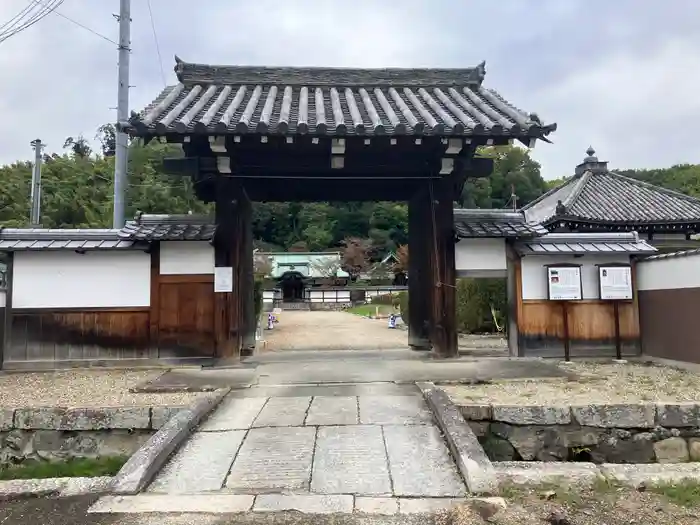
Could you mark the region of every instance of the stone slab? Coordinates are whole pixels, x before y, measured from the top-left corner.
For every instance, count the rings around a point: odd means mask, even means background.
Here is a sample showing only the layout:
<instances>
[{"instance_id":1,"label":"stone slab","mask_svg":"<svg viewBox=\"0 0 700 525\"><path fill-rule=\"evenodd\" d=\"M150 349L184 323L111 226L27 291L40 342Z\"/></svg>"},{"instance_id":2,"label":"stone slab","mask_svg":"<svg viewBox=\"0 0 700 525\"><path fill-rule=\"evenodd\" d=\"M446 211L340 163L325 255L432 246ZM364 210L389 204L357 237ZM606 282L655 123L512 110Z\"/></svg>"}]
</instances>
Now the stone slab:
<instances>
[{"instance_id":1,"label":"stone slab","mask_svg":"<svg viewBox=\"0 0 700 525\"><path fill-rule=\"evenodd\" d=\"M317 435L311 484L311 491L324 494L387 495L392 493L382 428L378 426L355 426L320 427Z\"/></svg>"},{"instance_id":2,"label":"stone slab","mask_svg":"<svg viewBox=\"0 0 700 525\"><path fill-rule=\"evenodd\" d=\"M253 423L253 427L288 427L303 426L311 401L310 397L274 398L269 399Z\"/></svg>"},{"instance_id":3,"label":"stone slab","mask_svg":"<svg viewBox=\"0 0 700 525\"><path fill-rule=\"evenodd\" d=\"M656 408L654 404L641 404L604 404L571 406L571 410L573 418L579 425L586 426L608 428L652 428L655 426Z\"/></svg>"},{"instance_id":4,"label":"stone slab","mask_svg":"<svg viewBox=\"0 0 700 525\"><path fill-rule=\"evenodd\" d=\"M174 494L179 493L188 494L219 490L222 488L234 459L245 436L245 431L237 431L211 432L195 432L190 438L169 461L148 488L148 492L153 492Z\"/></svg>"},{"instance_id":5,"label":"stone slab","mask_svg":"<svg viewBox=\"0 0 700 525\"><path fill-rule=\"evenodd\" d=\"M199 431L215 431L244 430L249 429L267 401L267 397L249 398L242 399L228 398L220 404L216 411L212 413L208 419L199 427Z\"/></svg>"},{"instance_id":6,"label":"stone slab","mask_svg":"<svg viewBox=\"0 0 700 525\"><path fill-rule=\"evenodd\" d=\"M132 496L106 496L101 498L88 509L88 513L173 513L205 513L218 514L247 512L253 507L254 495L225 495L221 494L201 495L189 495L185 497L174 495L143 494Z\"/></svg>"},{"instance_id":7,"label":"stone slab","mask_svg":"<svg viewBox=\"0 0 700 525\"><path fill-rule=\"evenodd\" d=\"M700 405L696 403L677 403L673 404L665 403L661 403L657 405L657 424L664 427L696 427L700 426Z\"/></svg>"},{"instance_id":8,"label":"stone slab","mask_svg":"<svg viewBox=\"0 0 700 525\"><path fill-rule=\"evenodd\" d=\"M459 407L460 411L465 419L473 421L484 421L492 419L492 409L491 405L475 404L470 404L468 405L460 405Z\"/></svg>"},{"instance_id":9,"label":"stone slab","mask_svg":"<svg viewBox=\"0 0 700 525\"><path fill-rule=\"evenodd\" d=\"M308 490L310 480L316 429L312 427L273 427L269 428L250 429L234 462L226 482L226 489L238 492L254 492L259 493L289 490Z\"/></svg>"},{"instance_id":10,"label":"stone slab","mask_svg":"<svg viewBox=\"0 0 700 525\"><path fill-rule=\"evenodd\" d=\"M154 406L151 410L151 428L158 431L166 422L178 413L187 409L187 406Z\"/></svg>"},{"instance_id":11,"label":"stone slab","mask_svg":"<svg viewBox=\"0 0 700 525\"><path fill-rule=\"evenodd\" d=\"M295 495L270 494L266 495L261 495L256 498L253 510L261 512L271 512L294 511L309 514L322 514L351 513L353 510L353 497L349 495Z\"/></svg>"},{"instance_id":12,"label":"stone slab","mask_svg":"<svg viewBox=\"0 0 700 525\"><path fill-rule=\"evenodd\" d=\"M494 405L492 407L492 420L497 421L520 425L563 425L571 423L571 412L569 406L523 405Z\"/></svg>"},{"instance_id":13,"label":"stone slab","mask_svg":"<svg viewBox=\"0 0 700 525\"><path fill-rule=\"evenodd\" d=\"M0 481L0 501L11 499L27 497L42 497L52 496L67 497L107 492L112 481L112 477L77 477L75 478L55 478L14 480Z\"/></svg>"},{"instance_id":14,"label":"stone slab","mask_svg":"<svg viewBox=\"0 0 700 525\"><path fill-rule=\"evenodd\" d=\"M0 409L0 431L9 431L13 429L14 425L14 409Z\"/></svg>"},{"instance_id":15,"label":"stone slab","mask_svg":"<svg viewBox=\"0 0 700 525\"><path fill-rule=\"evenodd\" d=\"M637 487L643 484L666 483L677 483L686 480L700 482L700 464L696 463L686 463L684 464L604 464L600 465L600 470L605 477L612 479L627 486Z\"/></svg>"},{"instance_id":16,"label":"stone slab","mask_svg":"<svg viewBox=\"0 0 700 525\"><path fill-rule=\"evenodd\" d=\"M520 485L558 484L563 483L577 485L591 485L602 476L596 464L583 462L577 463L539 462L525 462L494 462L493 465L499 482Z\"/></svg>"},{"instance_id":17,"label":"stone slab","mask_svg":"<svg viewBox=\"0 0 700 525\"><path fill-rule=\"evenodd\" d=\"M141 447L130 458L122 467L114 478L112 489L112 493L121 495L136 494L144 489L162 467L171 455L206 415L215 408L228 393L229 389L222 389L213 395L197 401L191 408L180 412L172 418Z\"/></svg>"},{"instance_id":18,"label":"stone slab","mask_svg":"<svg viewBox=\"0 0 700 525\"><path fill-rule=\"evenodd\" d=\"M359 407L360 423L368 425L427 425L432 424L432 415L421 396L379 396L373 397L359 396Z\"/></svg>"},{"instance_id":19,"label":"stone slab","mask_svg":"<svg viewBox=\"0 0 700 525\"><path fill-rule=\"evenodd\" d=\"M151 429L151 411L150 407L118 407L116 408L76 408L68 409L61 421L59 430L94 430L117 429Z\"/></svg>"},{"instance_id":20,"label":"stone slab","mask_svg":"<svg viewBox=\"0 0 700 525\"><path fill-rule=\"evenodd\" d=\"M438 511L451 508L465 502L465 499L453 498L399 498L399 514L431 514Z\"/></svg>"},{"instance_id":21,"label":"stone slab","mask_svg":"<svg viewBox=\"0 0 700 525\"><path fill-rule=\"evenodd\" d=\"M362 395L369 396L383 395L387 396L404 395L413 395L418 392L414 384L400 384L381 382L383 383L335 384L323 384L303 385L293 384L281 385L253 386L249 388L232 391L231 397L241 398L254 397L353 397Z\"/></svg>"},{"instance_id":22,"label":"stone slab","mask_svg":"<svg viewBox=\"0 0 700 525\"><path fill-rule=\"evenodd\" d=\"M256 371L252 368L240 368L238 369L211 369L207 370L197 369L176 369L168 371L153 379L147 380L131 388L130 392L141 393L195 392L212 392L224 388L244 388L249 386L255 381Z\"/></svg>"},{"instance_id":23,"label":"stone slab","mask_svg":"<svg viewBox=\"0 0 700 525\"><path fill-rule=\"evenodd\" d=\"M435 497L463 496L467 490L461 479L437 428L430 426L385 426L384 432L394 493L396 496Z\"/></svg>"},{"instance_id":24,"label":"stone slab","mask_svg":"<svg viewBox=\"0 0 700 525\"><path fill-rule=\"evenodd\" d=\"M478 494L493 493L498 489L498 481L491 462L470 426L463 417L457 406L453 404L448 395L442 390L423 386L421 387L427 402L433 413L440 429L443 433L447 444L461 476L465 480L470 492Z\"/></svg>"},{"instance_id":25,"label":"stone slab","mask_svg":"<svg viewBox=\"0 0 700 525\"><path fill-rule=\"evenodd\" d=\"M383 497L355 497L355 512L366 514L387 515L393 515L399 512L399 498Z\"/></svg>"},{"instance_id":26,"label":"stone slab","mask_svg":"<svg viewBox=\"0 0 700 525\"><path fill-rule=\"evenodd\" d=\"M332 397L325 397L317 396L312 400L305 423L307 425L321 425L325 426L336 425L356 425L358 422L358 402L356 396Z\"/></svg>"}]
</instances>

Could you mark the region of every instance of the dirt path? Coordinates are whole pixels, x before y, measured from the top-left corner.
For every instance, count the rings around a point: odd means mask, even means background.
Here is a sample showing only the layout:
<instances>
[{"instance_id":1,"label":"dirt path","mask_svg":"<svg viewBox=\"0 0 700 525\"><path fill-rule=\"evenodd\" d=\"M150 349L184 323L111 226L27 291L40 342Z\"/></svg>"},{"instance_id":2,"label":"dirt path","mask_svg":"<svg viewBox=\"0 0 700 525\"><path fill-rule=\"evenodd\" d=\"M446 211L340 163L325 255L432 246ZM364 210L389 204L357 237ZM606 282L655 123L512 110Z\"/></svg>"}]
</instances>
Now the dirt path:
<instances>
[{"instance_id":1,"label":"dirt path","mask_svg":"<svg viewBox=\"0 0 700 525\"><path fill-rule=\"evenodd\" d=\"M280 321L272 331L265 330L266 351L303 350L327 349L332 350L344 349L353 350L399 349L407 347L407 331L399 329L389 329L386 320L371 320L345 312L319 311L284 311L280 316Z\"/></svg>"}]
</instances>

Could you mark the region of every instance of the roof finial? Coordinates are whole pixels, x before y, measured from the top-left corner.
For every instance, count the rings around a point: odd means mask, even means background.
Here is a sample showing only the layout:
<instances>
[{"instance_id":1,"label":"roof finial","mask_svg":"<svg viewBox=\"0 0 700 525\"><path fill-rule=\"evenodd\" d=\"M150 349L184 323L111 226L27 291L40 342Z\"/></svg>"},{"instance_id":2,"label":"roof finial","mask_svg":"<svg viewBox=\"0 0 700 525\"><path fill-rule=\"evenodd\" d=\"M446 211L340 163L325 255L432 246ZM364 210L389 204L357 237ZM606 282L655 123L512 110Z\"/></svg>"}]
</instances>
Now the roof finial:
<instances>
[{"instance_id":1,"label":"roof finial","mask_svg":"<svg viewBox=\"0 0 700 525\"><path fill-rule=\"evenodd\" d=\"M592 146L589 146L587 150L586 151L587 156L584 160L584 162L597 162L598 160L596 156L595 158L595 151Z\"/></svg>"}]
</instances>

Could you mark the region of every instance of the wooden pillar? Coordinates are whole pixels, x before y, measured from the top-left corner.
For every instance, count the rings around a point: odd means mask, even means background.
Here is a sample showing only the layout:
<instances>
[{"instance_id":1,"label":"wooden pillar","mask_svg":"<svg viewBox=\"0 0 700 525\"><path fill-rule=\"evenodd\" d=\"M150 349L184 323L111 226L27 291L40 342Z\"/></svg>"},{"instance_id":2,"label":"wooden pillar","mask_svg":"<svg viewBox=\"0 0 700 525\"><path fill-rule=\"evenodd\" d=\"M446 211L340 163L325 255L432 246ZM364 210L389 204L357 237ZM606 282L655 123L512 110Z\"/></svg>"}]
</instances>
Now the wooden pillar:
<instances>
[{"instance_id":1,"label":"wooden pillar","mask_svg":"<svg viewBox=\"0 0 700 525\"><path fill-rule=\"evenodd\" d=\"M5 275L6 279L4 316L2 320L2 341L0 341L0 369L2 369L5 361L9 355L12 342L13 308L13 292L14 270L14 252L8 252L7 256L6 273Z\"/></svg>"},{"instance_id":2,"label":"wooden pillar","mask_svg":"<svg viewBox=\"0 0 700 525\"><path fill-rule=\"evenodd\" d=\"M435 225L432 255L435 261L433 274L435 286L434 290L433 317L433 331L432 340L434 352L438 357L449 358L458 356L458 345L456 319L456 281L453 185L451 179L447 178L434 183L432 189L432 207L431 220Z\"/></svg>"},{"instance_id":3,"label":"wooden pillar","mask_svg":"<svg viewBox=\"0 0 700 525\"><path fill-rule=\"evenodd\" d=\"M234 263L234 255L237 251L236 240L236 208L230 179L220 176L217 180L216 190L215 217L217 227L214 240L215 260L215 268L232 268ZM240 346L233 332L233 320L238 318L237 302L233 300L233 293L229 291L214 291L214 304L215 354L219 359L238 358Z\"/></svg>"},{"instance_id":4,"label":"wooden pillar","mask_svg":"<svg viewBox=\"0 0 700 525\"><path fill-rule=\"evenodd\" d=\"M149 320L149 350L152 351L155 349L159 358L160 356L160 261L160 242L157 241L150 244L150 297Z\"/></svg>"},{"instance_id":5,"label":"wooden pillar","mask_svg":"<svg viewBox=\"0 0 700 525\"><path fill-rule=\"evenodd\" d=\"M432 228L430 220L430 195L427 187L422 191L418 192L409 203L409 267L408 271L409 317L406 321L409 329L408 336L408 344L414 350L421 351L427 351L431 349L430 336L430 326L432 287L430 276L430 240L432 236Z\"/></svg>"},{"instance_id":6,"label":"wooden pillar","mask_svg":"<svg viewBox=\"0 0 700 525\"><path fill-rule=\"evenodd\" d=\"M256 326L254 296L253 240L252 227L252 204L245 191L241 189L237 201L237 207L239 212L240 222L239 232L241 239L239 246L240 252L237 283L238 287L237 297L240 305L239 310L241 317L241 328L242 350L247 353L251 353L255 346L255 334Z\"/></svg>"}]
</instances>

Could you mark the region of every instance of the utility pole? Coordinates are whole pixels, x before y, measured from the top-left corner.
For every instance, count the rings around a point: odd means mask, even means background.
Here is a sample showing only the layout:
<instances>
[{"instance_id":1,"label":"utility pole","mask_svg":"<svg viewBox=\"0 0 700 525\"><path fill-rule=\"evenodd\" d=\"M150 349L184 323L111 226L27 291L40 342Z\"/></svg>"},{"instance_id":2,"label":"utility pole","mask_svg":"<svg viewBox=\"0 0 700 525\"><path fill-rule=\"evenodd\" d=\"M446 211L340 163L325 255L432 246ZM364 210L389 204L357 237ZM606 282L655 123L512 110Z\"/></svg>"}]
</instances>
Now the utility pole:
<instances>
[{"instance_id":1,"label":"utility pole","mask_svg":"<svg viewBox=\"0 0 700 525\"><path fill-rule=\"evenodd\" d=\"M117 18L119 23L119 34L118 91L115 162L113 228L122 228L125 223L125 197L127 182L128 140L127 134L122 131L123 125L127 123L129 115L129 75L130 45L130 0L120 0L120 11Z\"/></svg>"},{"instance_id":2,"label":"utility pole","mask_svg":"<svg viewBox=\"0 0 700 525\"><path fill-rule=\"evenodd\" d=\"M30 143L35 152L34 164L32 173L30 205L30 226L35 228L40 227L41 217L41 176L42 154L43 145L40 139L36 139Z\"/></svg>"}]
</instances>

